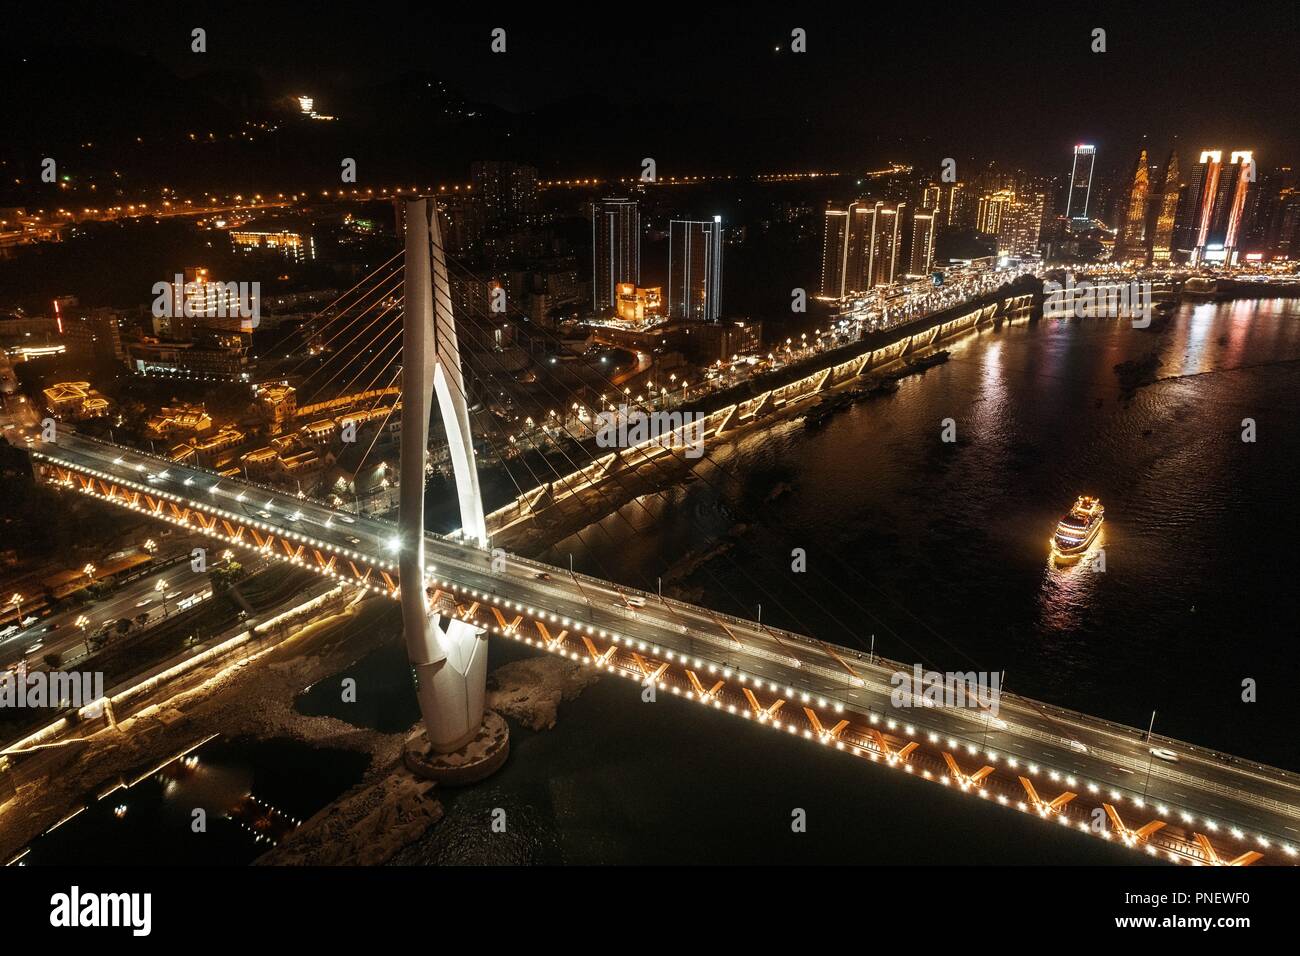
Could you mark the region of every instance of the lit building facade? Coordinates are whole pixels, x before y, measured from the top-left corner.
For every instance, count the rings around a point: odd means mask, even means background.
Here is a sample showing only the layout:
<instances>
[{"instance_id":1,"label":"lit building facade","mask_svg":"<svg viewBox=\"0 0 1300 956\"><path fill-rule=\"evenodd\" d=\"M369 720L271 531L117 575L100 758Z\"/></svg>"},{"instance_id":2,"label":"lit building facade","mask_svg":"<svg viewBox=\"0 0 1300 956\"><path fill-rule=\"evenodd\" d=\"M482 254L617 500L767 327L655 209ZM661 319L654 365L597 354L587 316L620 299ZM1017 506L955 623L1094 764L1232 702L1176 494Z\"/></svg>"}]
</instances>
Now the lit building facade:
<instances>
[{"instance_id":1,"label":"lit building facade","mask_svg":"<svg viewBox=\"0 0 1300 956\"><path fill-rule=\"evenodd\" d=\"M622 284L640 285L640 227L638 206L635 200L619 198L603 199L594 204L592 214L593 244L593 309L598 314L608 314L618 309L618 287Z\"/></svg>"},{"instance_id":2,"label":"lit building facade","mask_svg":"<svg viewBox=\"0 0 1300 956\"><path fill-rule=\"evenodd\" d=\"M907 204L901 202L891 207L877 202L868 273L871 277L871 287L894 284L902 277L906 236L904 222Z\"/></svg>"},{"instance_id":3,"label":"lit building facade","mask_svg":"<svg viewBox=\"0 0 1300 956\"><path fill-rule=\"evenodd\" d=\"M1128 187L1126 203L1121 211L1115 246L1112 258L1116 262L1145 262L1147 258L1147 230L1149 182L1146 150L1141 150Z\"/></svg>"},{"instance_id":4,"label":"lit building facade","mask_svg":"<svg viewBox=\"0 0 1300 956\"><path fill-rule=\"evenodd\" d=\"M1181 200L1175 231L1180 257L1195 266L1205 262L1234 263L1242 235L1243 220L1255 171L1253 152L1249 150L1235 150L1230 153L1228 163L1223 163L1223 150L1209 149L1201 151L1199 162L1193 167L1187 188Z\"/></svg>"},{"instance_id":5,"label":"lit building facade","mask_svg":"<svg viewBox=\"0 0 1300 956\"><path fill-rule=\"evenodd\" d=\"M916 227L906 222L908 203L888 203L878 200L862 200L853 203L845 210L826 210L823 256L823 296L839 298L898 281L905 272L912 271L908 250L913 236L907 231ZM934 238L934 214L924 213L927 218L926 236L927 256L931 256Z\"/></svg>"},{"instance_id":6,"label":"lit building facade","mask_svg":"<svg viewBox=\"0 0 1300 956\"><path fill-rule=\"evenodd\" d=\"M910 273L914 275L925 275L929 273L933 264L933 255L936 211L918 212L913 217L912 239Z\"/></svg>"},{"instance_id":7,"label":"lit building facade","mask_svg":"<svg viewBox=\"0 0 1300 956\"><path fill-rule=\"evenodd\" d=\"M230 236L235 249L244 252L267 251L277 253L293 261L298 262L315 258L314 245L310 238L297 231L286 229L277 230L253 228L242 228L230 230Z\"/></svg>"},{"instance_id":8,"label":"lit building facade","mask_svg":"<svg viewBox=\"0 0 1300 956\"><path fill-rule=\"evenodd\" d=\"M976 220L976 230L982 234L995 237L1000 234L1002 217L1007 208L1015 201L1015 193L1009 189L1001 189L996 191L982 195L978 200Z\"/></svg>"},{"instance_id":9,"label":"lit building facade","mask_svg":"<svg viewBox=\"0 0 1300 956\"><path fill-rule=\"evenodd\" d=\"M1165 265L1171 263L1174 243L1174 232L1180 191L1179 169L1176 151L1171 150L1164 169L1159 192L1152 196L1151 255L1152 264Z\"/></svg>"},{"instance_id":10,"label":"lit building facade","mask_svg":"<svg viewBox=\"0 0 1300 956\"><path fill-rule=\"evenodd\" d=\"M843 298L847 292L845 283L850 217L850 210L827 209L824 214L824 226L822 264L822 295L831 298Z\"/></svg>"},{"instance_id":11,"label":"lit building facade","mask_svg":"<svg viewBox=\"0 0 1300 956\"><path fill-rule=\"evenodd\" d=\"M617 315L620 320L631 322L643 322L662 315L662 291L661 287L641 288L632 283L620 283L616 289L617 307Z\"/></svg>"},{"instance_id":12,"label":"lit building facade","mask_svg":"<svg viewBox=\"0 0 1300 956\"><path fill-rule=\"evenodd\" d=\"M1089 206L1091 198L1096 151L1095 146L1082 144L1074 147L1073 159L1067 199L1066 218L1073 220L1086 220L1090 217Z\"/></svg>"},{"instance_id":13,"label":"lit building facade","mask_svg":"<svg viewBox=\"0 0 1300 956\"><path fill-rule=\"evenodd\" d=\"M670 220L669 279L669 315L676 320L716 321L721 313L722 253L722 223L720 215L710 220L702 221Z\"/></svg>"},{"instance_id":14,"label":"lit building facade","mask_svg":"<svg viewBox=\"0 0 1300 956\"><path fill-rule=\"evenodd\" d=\"M1001 212L997 236L997 247L999 255L1023 259L1038 255L1046 196L1041 191L1023 195L1006 204Z\"/></svg>"}]
</instances>

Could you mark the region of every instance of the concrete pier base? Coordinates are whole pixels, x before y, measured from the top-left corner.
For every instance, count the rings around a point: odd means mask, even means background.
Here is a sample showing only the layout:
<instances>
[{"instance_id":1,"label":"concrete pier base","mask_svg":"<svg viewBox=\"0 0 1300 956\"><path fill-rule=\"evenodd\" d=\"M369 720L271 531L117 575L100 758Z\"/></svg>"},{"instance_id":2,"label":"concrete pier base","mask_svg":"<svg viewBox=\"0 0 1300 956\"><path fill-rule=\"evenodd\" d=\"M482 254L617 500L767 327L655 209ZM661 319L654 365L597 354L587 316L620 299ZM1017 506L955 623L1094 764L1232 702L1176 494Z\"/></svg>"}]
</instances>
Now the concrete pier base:
<instances>
[{"instance_id":1,"label":"concrete pier base","mask_svg":"<svg viewBox=\"0 0 1300 956\"><path fill-rule=\"evenodd\" d=\"M412 773L447 787L467 786L481 781L497 771L505 762L509 753L509 730L505 719L493 711L487 711L476 735L460 749L447 753L438 752L431 747L423 727L416 729L407 739L403 748L403 762Z\"/></svg>"}]
</instances>

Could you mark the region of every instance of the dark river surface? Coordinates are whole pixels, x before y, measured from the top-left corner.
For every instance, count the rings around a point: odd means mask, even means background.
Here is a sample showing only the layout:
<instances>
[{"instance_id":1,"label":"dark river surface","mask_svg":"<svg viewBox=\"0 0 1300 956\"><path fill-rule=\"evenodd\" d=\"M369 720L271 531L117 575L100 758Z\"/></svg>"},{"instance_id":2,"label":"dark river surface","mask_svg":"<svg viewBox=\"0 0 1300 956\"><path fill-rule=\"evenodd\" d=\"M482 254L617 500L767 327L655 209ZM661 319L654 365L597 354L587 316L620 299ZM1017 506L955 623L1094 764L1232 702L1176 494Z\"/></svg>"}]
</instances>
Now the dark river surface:
<instances>
[{"instance_id":1,"label":"dark river surface","mask_svg":"<svg viewBox=\"0 0 1300 956\"><path fill-rule=\"evenodd\" d=\"M547 557L583 570L648 588L686 556L723 538L735 545L685 578L683 595L753 618L761 602L764 621L851 646L866 647L905 663L921 661L945 670L1007 671L1006 689L1143 727L1156 710L1156 731L1299 770L1296 625L1297 467L1300 455L1300 300L1185 304L1163 329L1139 330L1113 319L1021 322L960 339L949 362L903 382L899 393L857 404L813 432L793 421L748 437L735 449L709 450L717 466L672 494L644 499L557 545ZM1057 520L1083 492L1100 496L1107 511L1100 539L1106 567L1048 568L1048 541ZM1159 380L1124 400L1112 367L1156 351ZM793 548L807 550L808 572L791 572ZM1257 681L1258 702L1242 702L1242 681ZM953 418L958 442L941 441L941 422ZM1256 441L1241 440L1246 417L1255 421Z\"/></svg>"}]
</instances>

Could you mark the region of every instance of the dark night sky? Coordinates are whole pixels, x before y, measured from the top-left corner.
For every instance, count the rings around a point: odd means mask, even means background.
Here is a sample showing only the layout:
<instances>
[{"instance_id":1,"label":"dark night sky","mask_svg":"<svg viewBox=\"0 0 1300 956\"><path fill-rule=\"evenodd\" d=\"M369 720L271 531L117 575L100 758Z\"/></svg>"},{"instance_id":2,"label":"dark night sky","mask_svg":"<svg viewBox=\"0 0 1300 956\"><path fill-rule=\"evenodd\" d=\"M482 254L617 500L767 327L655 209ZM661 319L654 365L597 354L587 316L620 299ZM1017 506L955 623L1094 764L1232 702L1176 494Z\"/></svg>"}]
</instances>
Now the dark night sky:
<instances>
[{"instance_id":1,"label":"dark night sky","mask_svg":"<svg viewBox=\"0 0 1300 956\"><path fill-rule=\"evenodd\" d=\"M19 110L18 128L49 135L114 116L113 57L133 53L163 72L154 93L129 85L116 94L144 107L169 108L165 78L255 73L268 97L311 91L323 110L404 71L427 71L472 101L541 119L520 150L550 173L631 172L644 155L664 156L681 171L862 167L893 157L927 164L948 156L1001 161L1055 173L1073 142L1095 142L1102 158L1124 165L1145 134L1159 160L1176 134L1186 163L1201 146L1254 147L1263 166L1300 160L1297 94L1300 90L1300 14L1296 4L1003 5L935 11L906 6L861 5L838 14L795 6L711 8L706 4L660 7L641 18L618 20L612 4L538 21L505 8L492 22L448 22L437 14L445 4L218 4L214 5L84 4L65 17L47 7L14 17L9 33L39 75L54 70L95 104L95 116L67 116L67 96L37 103L30 72L6 107ZM208 29L208 53L191 54L188 33L194 25ZM489 52L489 31L496 25L507 29L508 53ZM790 29L808 30L808 53L789 53ZM1090 52L1091 30L1107 29L1108 53Z\"/></svg>"}]
</instances>

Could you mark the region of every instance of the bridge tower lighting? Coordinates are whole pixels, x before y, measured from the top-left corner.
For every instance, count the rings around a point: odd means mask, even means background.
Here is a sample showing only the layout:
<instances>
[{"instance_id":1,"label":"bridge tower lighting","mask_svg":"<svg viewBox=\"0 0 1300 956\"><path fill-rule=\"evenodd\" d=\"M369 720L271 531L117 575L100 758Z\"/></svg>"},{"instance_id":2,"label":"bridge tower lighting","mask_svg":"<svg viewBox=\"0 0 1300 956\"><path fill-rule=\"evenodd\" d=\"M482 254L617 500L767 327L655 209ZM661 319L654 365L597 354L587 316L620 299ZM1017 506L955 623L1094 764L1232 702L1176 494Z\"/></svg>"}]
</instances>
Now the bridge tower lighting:
<instances>
[{"instance_id":1,"label":"bridge tower lighting","mask_svg":"<svg viewBox=\"0 0 1300 956\"><path fill-rule=\"evenodd\" d=\"M399 517L401 601L405 639L427 737L433 750L444 753L456 751L475 737L483 721L486 689L487 633L481 628L432 608L424 586L426 571L423 543L425 524L424 484L431 410L435 394L448 439L464 537L486 548L489 540L479 484L444 251L434 200L422 199L405 200L405 267Z\"/></svg>"}]
</instances>

